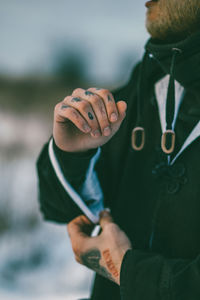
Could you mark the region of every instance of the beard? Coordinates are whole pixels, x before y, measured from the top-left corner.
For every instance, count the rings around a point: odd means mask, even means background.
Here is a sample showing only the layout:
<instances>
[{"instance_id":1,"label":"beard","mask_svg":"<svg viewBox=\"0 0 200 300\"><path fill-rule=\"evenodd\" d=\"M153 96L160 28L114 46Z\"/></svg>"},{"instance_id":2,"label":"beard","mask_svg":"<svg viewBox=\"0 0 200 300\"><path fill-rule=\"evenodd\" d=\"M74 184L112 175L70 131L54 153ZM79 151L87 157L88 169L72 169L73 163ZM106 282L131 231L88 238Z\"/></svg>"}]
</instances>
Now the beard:
<instances>
[{"instance_id":1,"label":"beard","mask_svg":"<svg viewBox=\"0 0 200 300\"><path fill-rule=\"evenodd\" d=\"M152 6L148 8L146 20L146 27L152 38L162 41L169 42L179 41L200 30L200 0L157 0Z\"/></svg>"}]
</instances>

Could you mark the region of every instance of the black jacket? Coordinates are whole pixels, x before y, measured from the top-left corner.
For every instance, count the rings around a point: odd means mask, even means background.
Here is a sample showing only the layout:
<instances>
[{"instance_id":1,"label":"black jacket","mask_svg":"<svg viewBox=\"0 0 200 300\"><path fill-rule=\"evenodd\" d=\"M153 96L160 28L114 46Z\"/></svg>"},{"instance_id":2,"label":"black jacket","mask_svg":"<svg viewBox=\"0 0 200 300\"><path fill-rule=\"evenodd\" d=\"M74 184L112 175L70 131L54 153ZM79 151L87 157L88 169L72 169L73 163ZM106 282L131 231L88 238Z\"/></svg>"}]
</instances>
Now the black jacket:
<instances>
[{"instance_id":1,"label":"black jacket","mask_svg":"<svg viewBox=\"0 0 200 300\"><path fill-rule=\"evenodd\" d=\"M138 103L138 80L141 64L137 65L128 84L123 88L114 93L116 101L124 99L128 104L127 115L119 131L107 144L102 147L100 160L97 162L96 169L103 192L105 205L110 207L115 221L126 233L132 242L133 250L129 250L124 257L121 272L121 283L120 287L98 275L96 277L91 299L98 300L106 299L141 300L172 300L195 300L200 299L200 161L199 157L200 149L200 131L196 138L183 152L171 166L167 162L167 157L160 148L161 133L162 135L154 87L157 81L169 73L171 58L171 50L175 47L183 50L175 62L175 79L186 89L177 119L175 128L176 136L176 144L175 151L171 157L175 156L192 130L199 121L200 117L200 33L174 45L160 45L150 40L145 47L153 56L146 59L142 83L143 91L142 102L142 123L146 132L146 141L144 149L138 153L131 148L131 133L136 123ZM46 219L66 223L81 213L79 209L65 192L56 177L49 160L46 144L38 161L41 211ZM84 180L85 173L94 151L79 155L75 154L64 153L55 147L56 154L65 175L75 188Z\"/></svg>"}]
</instances>

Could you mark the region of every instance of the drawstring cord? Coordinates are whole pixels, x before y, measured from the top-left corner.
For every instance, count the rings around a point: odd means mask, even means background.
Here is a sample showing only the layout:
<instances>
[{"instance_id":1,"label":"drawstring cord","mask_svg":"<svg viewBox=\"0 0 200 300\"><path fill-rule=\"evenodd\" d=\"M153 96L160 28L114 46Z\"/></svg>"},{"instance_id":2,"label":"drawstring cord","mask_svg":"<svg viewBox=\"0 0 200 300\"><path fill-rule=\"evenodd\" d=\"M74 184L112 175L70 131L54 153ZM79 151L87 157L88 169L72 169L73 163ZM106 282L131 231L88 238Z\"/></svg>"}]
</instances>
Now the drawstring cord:
<instances>
[{"instance_id":1,"label":"drawstring cord","mask_svg":"<svg viewBox=\"0 0 200 300\"><path fill-rule=\"evenodd\" d=\"M161 140L161 147L164 153L169 154L170 154L174 151L175 145L175 133L172 127L173 125L174 118L175 114L175 82L174 73L176 58L178 54L182 53L182 51L181 50L177 48L173 48L172 50L173 52L170 70L170 78L168 88L166 104L166 130L163 134Z\"/></svg>"},{"instance_id":2,"label":"drawstring cord","mask_svg":"<svg viewBox=\"0 0 200 300\"><path fill-rule=\"evenodd\" d=\"M166 130L163 134L161 140L161 147L164 153L170 154L174 151L175 145L175 133L172 127L174 119L175 111L175 80L174 76L175 64L177 55L183 52L177 48L173 48L172 51L173 52L170 70L170 78L169 82L168 89L166 104ZM132 131L132 148L137 151L141 151L144 147L145 143L145 130L142 124L142 117L143 95L143 91L145 90L144 79L144 75L145 71L146 61L149 55L149 51L146 51L144 56L140 70L137 88L137 120L135 128Z\"/></svg>"},{"instance_id":3,"label":"drawstring cord","mask_svg":"<svg viewBox=\"0 0 200 300\"><path fill-rule=\"evenodd\" d=\"M140 69L138 82L137 87L137 119L135 128L132 131L132 148L137 151L141 151L144 147L145 143L145 130L143 126L142 125L142 115L143 95L144 86L143 82L144 76L145 71L146 61L148 57L148 51L146 51L143 58L141 67Z\"/></svg>"}]
</instances>

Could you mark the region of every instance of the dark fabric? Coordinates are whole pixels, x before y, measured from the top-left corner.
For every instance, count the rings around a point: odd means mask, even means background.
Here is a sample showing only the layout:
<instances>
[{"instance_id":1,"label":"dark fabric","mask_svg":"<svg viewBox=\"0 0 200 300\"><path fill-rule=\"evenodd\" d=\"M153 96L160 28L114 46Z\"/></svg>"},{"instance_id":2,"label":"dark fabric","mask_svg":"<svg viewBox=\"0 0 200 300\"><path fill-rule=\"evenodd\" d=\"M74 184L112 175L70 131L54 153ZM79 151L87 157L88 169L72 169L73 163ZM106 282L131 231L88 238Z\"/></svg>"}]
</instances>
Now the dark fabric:
<instances>
[{"instance_id":1,"label":"dark fabric","mask_svg":"<svg viewBox=\"0 0 200 300\"><path fill-rule=\"evenodd\" d=\"M68 180L69 182L75 189L79 189L79 188L81 184L85 179L87 169L88 169L91 158L96 154L97 150L98 149L93 149L89 151L78 153L72 153L63 151L57 147L55 142L53 139L53 146L54 152L56 156L61 167L62 171L64 175Z\"/></svg>"},{"instance_id":2,"label":"dark fabric","mask_svg":"<svg viewBox=\"0 0 200 300\"><path fill-rule=\"evenodd\" d=\"M121 283L119 287L100 276L96 276L91 299L136 300L195 300L200 299L200 189L200 162L199 158L200 148L200 139L198 138L182 153L173 166L167 166L167 157L162 153L160 145L161 135L161 130L157 106L154 91L154 83L168 73L162 66L164 59L159 57L161 64L151 58L147 59L146 78L144 85L143 122L146 132L146 141L145 148L140 152L133 151L131 144L131 133L137 118L137 83L140 64L135 68L128 85L114 93L116 101L125 100L128 106L127 115L119 131L102 149L101 157L96 166L98 176L104 195L105 205L110 207L115 221L126 233L132 242L133 250L129 250L124 257L121 272ZM177 74L190 80L182 80L185 88L185 94L177 120L175 131L177 136L175 155L192 129L200 118L200 77L198 60L200 56L199 35L196 35L196 44L193 39L191 43L196 46L195 50L187 45L192 40L181 42L182 50L186 51L184 59L181 63L181 73L175 72L175 80ZM54 174L48 158L47 150L45 147L38 162L40 185L40 199L42 212L46 218L61 222L66 222L81 213L62 189ZM169 56L174 45L168 45L165 52L165 58ZM194 58L193 71L191 72L192 57ZM159 45L154 47L160 54ZM75 160L73 165L77 167ZM61 160L61 164L65 162Z\"/></svg>"}]
</instances>

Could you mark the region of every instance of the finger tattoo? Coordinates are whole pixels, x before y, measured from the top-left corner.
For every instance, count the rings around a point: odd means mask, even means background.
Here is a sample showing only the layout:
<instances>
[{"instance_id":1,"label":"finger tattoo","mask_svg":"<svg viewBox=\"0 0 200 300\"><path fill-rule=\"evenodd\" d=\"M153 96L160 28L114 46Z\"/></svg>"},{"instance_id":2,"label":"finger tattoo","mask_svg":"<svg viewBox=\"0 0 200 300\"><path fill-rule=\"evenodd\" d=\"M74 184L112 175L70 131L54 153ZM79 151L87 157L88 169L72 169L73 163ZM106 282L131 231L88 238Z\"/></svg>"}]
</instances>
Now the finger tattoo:
<instances>
[{"instance_id":1,"label":"finger tattoo","mask_svg":"<svg viewBox=\"0 0 200 300\"><path fill-rule=\"evenodd\" d=\"M95 94L89 91L85 91L85 95L87 96L91 96Z\"/></svg>"},{"instance_id":2,"label":"finger tattoo","mask_svg":"<svg viewBox=\"0 0 200 300\"><path fill-rule=\"evenodd\" d=\"M75 98L72 98L71 102L81 102L81 99L77 97L73 97Z\"/></svg>"},{"instance_id":3,"label":"finger tattoo","mask_svg":"<svg viewBox=\"0 0 200 300\"><path fill-rule=\"evenodd\" d=\"M113 280L112 276L111 275L106 269L106 268L100 265L101 256L101 252L97 249L91 249L91 250L81 255L81 257L80 257L83 264L89 268L95 271L101 275L111 280Z\"/></svg>"},{"instance_id":4,"label":"finger tattoo","mask_svg":"<svg viewBox=\"0 0 200 300\"><path fill-rule=\"evenodd\" d=\"M71 107L68 105L63 105L62 104L61 109L65 109Z\"/></svg>"},{"instance_id":5,"label":"finger tattoo","mask_svg":"<svg viewBox=\"0 0 200 300\"><path fill-rule=\"evenodd\" d=\"M88 114L89 119L92 120L94 119L94 117L92 113L90 111Z\"/></svg>"},{"instance_id":6,"label":"finger tattoo","mask_svg":"<svg viewBox=\"0 0 200 300\"><path fill-rule=\"evenodd\" d=\"M107 98L110 103L112 100L111 96L109 95L108 94Z\"/></svg>"}]
</instances>

